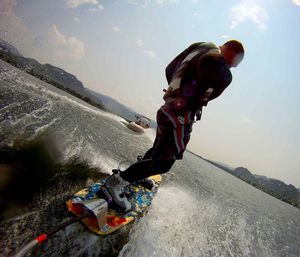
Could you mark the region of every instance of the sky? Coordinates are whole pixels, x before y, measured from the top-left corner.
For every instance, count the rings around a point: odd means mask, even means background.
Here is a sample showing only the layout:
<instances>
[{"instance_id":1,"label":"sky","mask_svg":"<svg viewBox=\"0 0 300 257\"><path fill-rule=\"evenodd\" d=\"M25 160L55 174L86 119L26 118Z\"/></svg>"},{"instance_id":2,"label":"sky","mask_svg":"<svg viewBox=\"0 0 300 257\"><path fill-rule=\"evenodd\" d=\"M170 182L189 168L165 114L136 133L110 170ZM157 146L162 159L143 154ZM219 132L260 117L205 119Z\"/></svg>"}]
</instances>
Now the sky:
<instances>
[{"instance_id":1,"label":"sky","mask_svg":"<svg viewBox=\"0 0 300 257\"><path fill-rule=\"evenodd\" d=\"M34 58L43 63L50 63L60 67L73 74L90 89L110 96L140 113L154 119L157 111L162 104L163 89L168 87L165 77L165 68L172 59L194 42L208 41L220 45L230 39L236 39L242 42L245 48L245 58L239 66L232 69L233 81L220 97L210 102L203 112L202 120L194 124L191 140L188 149L206 158L227 164L232 167L246 167L253 173L279 179L300 188L300 114L300 78L299 74L300 42L300 0L122 0L117 1L111 0L0 0L0 37L16 46L24 56Z\"/></svg>"}]
</instances>

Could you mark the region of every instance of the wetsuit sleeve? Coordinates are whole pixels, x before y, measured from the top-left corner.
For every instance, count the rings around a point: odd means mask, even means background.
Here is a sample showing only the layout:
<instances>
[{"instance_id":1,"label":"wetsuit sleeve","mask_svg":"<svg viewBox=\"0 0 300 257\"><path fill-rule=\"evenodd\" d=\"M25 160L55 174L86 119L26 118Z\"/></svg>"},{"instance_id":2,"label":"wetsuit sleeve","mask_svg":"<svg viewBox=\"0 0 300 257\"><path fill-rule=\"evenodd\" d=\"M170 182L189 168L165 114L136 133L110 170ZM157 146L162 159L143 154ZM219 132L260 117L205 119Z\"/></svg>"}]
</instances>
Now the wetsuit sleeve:
<instances>
[{"instance_id":1,"label":"wetsuit sleeve","mask_svg":"<svg viewBox=\"0 0 300 257\"><path fill-rule=\"evenodd\" d=\"M207 57L209 58L204 58L200 63L198 67L198 74L200 81L200 85L204 86L207 89L212 88L213 90L212 94L209 97L208 101L210 101L220 96L227 86L231 83L232 79L232 76L230 71L223 58Z\"/></svg>"},{"instance_id":2,"label":"wetsuit sleeve","mask_svg":"<svg viewBox=\"0 0 300 257\"><path fill-rule=\"evenodd\" d=\"M171 63L167 66L165 72L168 83L169 85L172 79L172 75L173 77L174 72L178 66L184 59L199 43L194 43L186 49L176 57L175 58Z\"/></svg>"}]
</instances>

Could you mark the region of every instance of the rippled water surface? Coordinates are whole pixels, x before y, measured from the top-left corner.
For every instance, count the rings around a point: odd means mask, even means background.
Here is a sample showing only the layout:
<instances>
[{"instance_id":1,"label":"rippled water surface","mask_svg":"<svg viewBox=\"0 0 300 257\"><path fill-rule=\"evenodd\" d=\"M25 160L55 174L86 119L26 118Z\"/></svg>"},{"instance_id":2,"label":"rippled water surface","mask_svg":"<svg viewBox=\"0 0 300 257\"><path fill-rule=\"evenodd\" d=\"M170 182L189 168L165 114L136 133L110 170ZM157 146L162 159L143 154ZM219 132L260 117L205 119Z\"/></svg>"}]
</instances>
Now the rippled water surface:
<instances>
[{"instance_id":1,"label":"rippled water surface","mask_svg":"<svg viewBox=\"0 0 300 257\"><path fill-rule=\"evenodd\" d=\"M182 161L177 162L169 173L164 176L162 184L146 216L134 224L119 256L160 256L300 256L300 210L276 199L264 193L204 161L199 157L187 152ZM12 146L17 143L33 140L38 137L51 137L60 149L61 163L75 157L80 158L95 167L100 167L103 173L108 173L123 160L134 161L137 155L142 154L151 146L152 137L146 134L138 135L128 129L122 118L103 112L83 102L4 63L0 61L0 146ZM69 246L67 256L101 256L101 239L77 225L61 233L74 234ZM64 251L54 238L48 245L47 256L59 256ZM77 232L77 241L74 237Z\"/></svg>"}]
</instances>

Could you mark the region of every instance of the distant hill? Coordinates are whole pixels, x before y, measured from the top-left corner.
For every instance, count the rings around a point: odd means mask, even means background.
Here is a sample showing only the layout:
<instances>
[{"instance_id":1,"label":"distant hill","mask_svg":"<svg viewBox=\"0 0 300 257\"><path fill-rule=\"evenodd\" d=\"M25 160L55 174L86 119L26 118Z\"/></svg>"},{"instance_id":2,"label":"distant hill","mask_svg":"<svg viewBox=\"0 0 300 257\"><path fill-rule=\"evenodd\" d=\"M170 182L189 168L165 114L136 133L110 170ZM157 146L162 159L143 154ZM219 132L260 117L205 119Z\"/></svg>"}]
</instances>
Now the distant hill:
<instances>
[{"instance_id":1,"label":"distant hill","mask_svg":"<svg viewBox=\"0 0 300 257\"><path fill-rule=\"evenodd\" d=\"M125 120L130 121L135 121L136 119L136 115L141 115L134 110L120 103L111 97L102 94L88 89L89 92L94 95L101 100L106 109L115 114L124 118ZM151 121L151 127L154 128L156 127L156 122L152 120Z\"/></svg>"},{"instance_id":2,"label":"distant hill","mask_svg":"<svg viewBox=\"0 0 300 257\"><path fill-rule=\"evenodd\" d=\"M22 70L54 86L66 91L87 102L103 110L106 110L101 100L96 97L92 94L83 86L82 82L77 79L74 75L69 73L62 69L54 66L50 64L41 64L37 61L31 58L27 58L22 56L16 48L7 42L0 39L0 59L1 59Z\"/></svg>"},{"instance_id":3,"label":"distant hill","mask_svg":"<svg viewBox=\"0 0 300 257\"><path fill-rule=\"evenodd\" d=\"M132 109L120 103L111 97L102 94L88 89L89 92L94 95L99 99L101 100L106 109L115 114L120 116L129 121L132 121L136 119L135 116L136 112Z\"/></svg>"},{"instance_id":4,"label":"distant hill","mask_svg":"<svg viewBox=\"0 0 300 257\"><path fill-rule=\"evenodd\" d=\"M50 64L41 64L37 61L31 58L27 58L23 56L19 53L18 49L13 46L4 40L0 39L0 59L1 59L20 69L25 71L30 74L54 86L66 91L87 102L103 110L108 111L122 117L128 121L135 121L137 112L130 108L122 104L110 97L97 92L91 90L87 88L73 75L58 67L54 66ZM155 127L156 125L155 121L151 120L151 127Z\"/></svg>"},{"instance_id":5,"label":"distant hill","mask_svg":"<svg viewBox=\"0 0 300 257\"><path fill-rule=\"evenodd\" d=\"M239 178L257 188L281 200L291 204L299 208L300 208L300 191L296 187L292 185L288 185L281 181L276 179L270 178L263 176L252 174L248 169L243 167L239 167L234 169L214 161L206 160L207 161L214 165L235 176Z\"/></svg>"},{"instance_id":6,"label":"distant hill","mask_svg":"<svg viewBox=\"0 0 300 257\"><path fill-rule=\"evenodd\" d=\"M0 50L5 52L8 53L9 53L15 56L24 57L19 53L18 49L7 42L1 39L0 40Z\"/></svg>"}]
</instances>

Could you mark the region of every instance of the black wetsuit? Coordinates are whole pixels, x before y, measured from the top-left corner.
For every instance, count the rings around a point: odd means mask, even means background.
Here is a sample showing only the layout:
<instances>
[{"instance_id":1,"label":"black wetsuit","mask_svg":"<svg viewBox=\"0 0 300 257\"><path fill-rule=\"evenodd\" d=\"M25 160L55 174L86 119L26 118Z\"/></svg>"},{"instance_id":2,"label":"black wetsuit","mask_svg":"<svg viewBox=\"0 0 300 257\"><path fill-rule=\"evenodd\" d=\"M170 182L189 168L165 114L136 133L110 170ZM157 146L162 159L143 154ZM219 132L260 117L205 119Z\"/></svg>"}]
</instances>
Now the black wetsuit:
<instances>
[{"instance_id":1,"label":"black wetsuit","mask_svg":"<svg viewBox=\"0 0 300 257\"><path fill-rule=\"evenodd\" d=\"M166 76L169 86L164 96L165 104L157 111L157 131L155 140L152 148L148 150L142 160L135 163L120 174L124 179L131 182L145 178L152 175L164 173L168 171L177 159L182 159L184 152L189 141L194 121L196 117L200 118L203 106L206 106L209 101L218 97L231 82L232 76L230 71L223 57L216 46L212 43L207 43L203 42L193 44L175 58L166 68Z\"/></svg>"}]
</instances>

